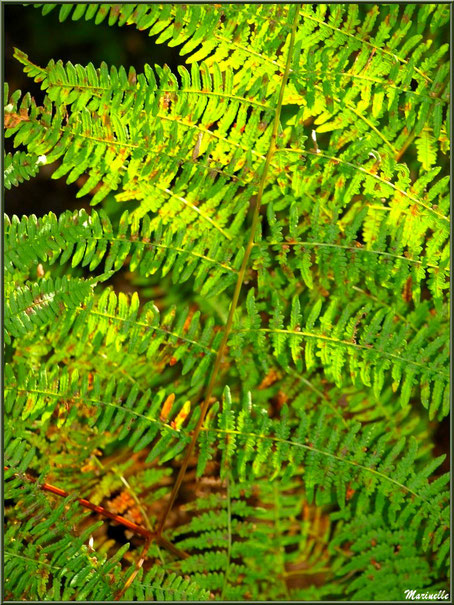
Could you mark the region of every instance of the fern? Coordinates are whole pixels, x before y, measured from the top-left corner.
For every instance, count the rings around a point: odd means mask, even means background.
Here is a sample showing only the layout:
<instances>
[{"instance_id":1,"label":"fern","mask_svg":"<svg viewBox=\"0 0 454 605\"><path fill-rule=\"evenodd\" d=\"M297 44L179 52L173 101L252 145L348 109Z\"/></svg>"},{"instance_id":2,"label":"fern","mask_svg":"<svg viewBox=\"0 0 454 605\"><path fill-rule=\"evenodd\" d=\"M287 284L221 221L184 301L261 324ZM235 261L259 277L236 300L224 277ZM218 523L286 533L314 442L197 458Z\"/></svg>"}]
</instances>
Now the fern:
<instances>
[{"instance_id":1,"label":"fern","mask_svg":"<svg viewBox=\"0 0 454 605\"><path fill-rule=\"evenodd\" d=\"M5 85L5 136L16 151L3 156L7 190L35 177L40 167L77 188L84 208L34 216L5 215L5 554L6 598L36 600L402 600L407 588L447 589L449 556L449 475L442 472L445 456L434 448L436 430L449 413L449 305L448 46L441 41L450 18L447 5L326 5L38 4L43 15L56 10L60 21L93 21L98 27L135 27L154 44L178 47L185 63L174 72L167 66L145 65L142 74L131 67L80 65L51 58L42 66L17 48L13 53L27 75L41 87L42 102Z\"/></svg>"},{"instance_id":2,"label":"fern","mask_svg":"<svg viewBox=\"0 0 454 605\"><path fill-rule=\"evenodd\" d=\"M300 299L295 297L292 302L290 316L286 325L279 298L274 297L274 311L268 328L262 328L259 314L253 297L254 291L250 290L247 302L248 317L244 327L238 327L233 337L237 350L244 350L247 343L251 342L255 353L262 357L272 352L282 366L287 367L293 362L300 372L303 368L301 343L304 343L304 356L306 368L310 370L315 364L315 358L319 357L327 370L327 375L338 384L342 384L342 369L348 360L350 378L373 388L374 395L379 398L387 370L391 368L393 390L397 391L401 385L401 405L406 406L410 398L413 383L418 381L425 387L423 404L430 407L430 416L434 417L439 407L448 382L448 374L442 370L448 358L448 352L444 345L445 338L441 335L435 337L438 331L438 322L433 322L433 326L425 325L414 335L409 327L403 326L400 331L396 331L394 313L382 308L371 315L371 305L364 306L349 304L340 312L340 301L333 297L323 313L321 299L312 308L305 322L302 317ZM430 346L423 348L420 343L431 331L434 336L430 337ZM449 404L446 390L442 414L448 414ZM269 334L270 340L263 340L263 334ZM363 315L369 318L368 322L363 321Z\"/></svg>"},{"instance_id":3,"label":"fern","mask_svg":"<svg viewBox=\"0 0 454 605\"><path fill-rule=\"evenodd\" d=\"M16 186L20 183L33 177L37 174L39 167L40 159L35 156L31 156L23 152L18 152L14 154L6 154L4 158L4 184L7 189L11 189L12 186Z\"/></svg>"},{"instance_id":4,"label":"fern","mask_svg":"<svg viewBox=\"0 0 454 605\"><path fill-rule=\"evenodd\" d=\"M34 217L24 217L19 221L6 225L7 243L5 251L8 265L24 271L30 268L30 261L42 260L51 264L59 259L62 264L70 258L72 266L88 266L92 272L104 259L105 271L119 270L128 258L130 270L147 277L160 271L163 276L170 272L175 283L185 282L194 276L194 286L202 295L213 296L220 293L235 281L242 258L241 253L232 258L232 249L223 245L213 245L207 237L190 246L182 247L185 233L183 229L174 234L166 231L161 224L154 231L147 216L130 224L127 210L120 220L118 233L114 234L112 223L104 212L88 214L84 211L62 213L58 219L53 213L38 219ZM33 239L37 257L32 258L26 256L28 244Z\"/></svg>"}]
</instances>

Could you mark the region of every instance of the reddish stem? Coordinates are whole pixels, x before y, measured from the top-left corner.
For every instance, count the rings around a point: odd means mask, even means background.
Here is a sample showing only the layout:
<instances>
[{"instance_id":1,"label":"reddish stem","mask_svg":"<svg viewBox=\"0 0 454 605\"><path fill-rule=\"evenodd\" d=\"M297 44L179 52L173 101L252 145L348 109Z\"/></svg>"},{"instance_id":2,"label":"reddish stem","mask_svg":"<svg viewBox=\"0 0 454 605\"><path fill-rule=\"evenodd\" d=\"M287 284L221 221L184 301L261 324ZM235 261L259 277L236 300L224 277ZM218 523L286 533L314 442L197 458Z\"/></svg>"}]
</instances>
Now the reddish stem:
<instances>
[{"instance_id":1,"label":"reddish stem","mask_svg":"<svg viewBox=\"0 0 454 605\"><path fill-rule=\"evenodd\" d=\"M85 499L81 498L76 498L80 505L107 518L117 522L132 531L148 539L152 539L154 535L151 531L132 522L119 515L112 513L101 506L96 505ZM64 490L48 483L39 484L39 488L43 490L62 497L67 497L71 495ZM37 480L26 473L24 473L25 478L33 483L37 483ZM4 470L9 470L9 467L4 466ZM16 477L20 475L16 473Z\"/></svg>"},{"instance_id":2,"label":"reddish stem","mask_svg":"<svg viewBox=\"0 0 454 605\"><path fill-rule=\"evenodd\" d=\"M79 497L75 499L84 507L105 517L115 521L132 531L146 538L150 545L154 539L160 547L161 546L176 556L182 558L188 558L189 554L174 545L168 540L162 536L157 535L157 533L153 532L130 521L119 515L110 512L103 507L96 505L85 499ZM62 497L68 497L70 494L64 490L48 483L45 483L38 486L41 489ZM23 476L28 480L37 484L37 480L26 473L20 474L15 472L15 476ZM4 470L9 470L9 466L4 466Z\"/></svg>"},{"instance_id":3,"label":"reddish stem","mask_svg":"<svg viewBox=\"0 0 454 605\"><path fill-rule=\"evenodd\" d=\"M146 558L149 549L152 541L148 538L145 544L139 560L136 564L135 569L132 574L126 582L123 587L117 594L114 600L119 601L121 598L132 583L140 570Z\"/></svg>"}]
</instances>

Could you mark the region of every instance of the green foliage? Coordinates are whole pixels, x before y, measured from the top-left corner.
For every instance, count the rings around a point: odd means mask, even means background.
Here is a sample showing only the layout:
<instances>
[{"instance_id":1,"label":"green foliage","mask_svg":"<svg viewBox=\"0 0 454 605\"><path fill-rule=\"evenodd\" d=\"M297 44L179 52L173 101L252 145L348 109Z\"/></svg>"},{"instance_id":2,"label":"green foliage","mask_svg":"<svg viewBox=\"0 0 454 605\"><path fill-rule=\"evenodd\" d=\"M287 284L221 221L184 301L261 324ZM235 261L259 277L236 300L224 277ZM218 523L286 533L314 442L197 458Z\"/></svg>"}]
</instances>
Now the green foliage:
<instances>
[{"instance_id":1,"label":"green foliage","mask_svg":"<svg viewBox=\"0 0 454 605\"><path fill-rule=\"evenodd\" d=\"M151 37L148 43L177 46L188 67L145 66L142 74L131 68L72 64L52 59L42 68L17 48L14 53L25 73L42 87L42 102L5 86L5 135L17 151L5 155L5 184L8 189L36 176L41 165L76 188L84 208L55 215L5 216L5 459L6 499L5 563L7 599L40 600L401 600L407 587L446 587L449 561L449 476L439 470L445 458L434 451L434 433L449 412L449 219L447 46L442 39L450 17L444 4L326 5L37 4L44 14L58 9L60 20L93 20L100 26L133 26ZM76 500L82 497L151 531L165 521L164 542L147 543L147 556L141 554L144 535L125 530L124 545L108 536L109 519L94 523ZM176 503L165 513L176 471L189 462ZM121 506L126 494L136 507L134 514ZM61 501L48 483L72 494ZM184 458L195 435L195 453Z\"/></svg>"},{"instance_id":2,"label":"green foliage","mask_svg":"<svg viewBox=\"0 0 454 605\"><path fill-rule=\"evenodd\" d=\"M426 323L416 332L404 324L396 331L395 312L382 308L372 313L373 306L356 302L347 303L332 295L329 304L323 307L321 298L311 309L309 303L303 304L296 295L292 302L289 317L285 318L283 306L278 297L274 296L273 313L266 328L263 329L254 299L254 292L250 289L248 298L247 311L243 326L236 328L233 339L236 351L242 351L249 342L262 363L265 356L273 354L284 369L293 363L299 371L303 371L303 355L301 345L304 341L304 355L305 369L309 376L318 356L325 369L326 375L341 387L345 379L343 369L348 362L348 377L355 383L361 382L368 387L372 387L374 395L378 399L386 379L386 374L391 370L392 385L394 392L399 390L401 406L407 405L410 398L413 384L417 382L424 388L423 406L429 407L429 415L432 419L442 405L442 416L449 412L449 375L446 369L449 352L444 348L446 340L440 333L440 324L438 319ZM306 319L302 317L301 308L311 310ZM268 340L262 337L268 333Z\"/></svg>"},{"instance_id":3,"label":"green foliage","mask_svg":"<svg viewBox=\"0 0 454 605\"><path fill-rule=\"evenodd\" d=\"M213 296L220 293L234 283L242 258L241 252L233 260L225 245L213 245L208 238L201 238L197 244L181 247L185 234L183 228L174 234L160 224L154 230L148 216L129 224L129 214L127 210L120 219L118 232L114 233L112 224L105 212L93 212L89 215L84 210L63 213L57 218L52 212L37 220L34 216L24 217L19 221L14 216L11 223L7 217L5 232L7 238L5 250L6 264L24 272L39 261L51 264L59 260L62 265L70 258L72 267L80 265L92 271L104 260L104 271L119 270L127 261L131 271L136 271L145 278L158 272L163 276L171 272L174 283L181 283L193 278L195 287L202 295ZM27 252L32 241L35 255L31 257Z\"/></svg>"},{"instance_id":4,"label":"green foliage","mask_svg":"<svg viewBox=\"0 0 454 605\"><path fill-rule=\"evenodd\" d=\"M14 290L10 295L6 306L4 319L7 337L18 337L26 335L36 327L41 327L46 325L57 318L59 314L64 313L69 309L79 307L97 281L91 280L72 279L65 276L61 279L57 278L54 282L51 278L42 280Z\"/></svg>"},{"instance_id":5,"label":"green foliage","mask_svg":"<svg viewBox=\"0 0 454 605\"><path fill-rule=\"evenodd\" d=\"M4 185L7 189L11 189L12 186L16 186L25 180L28 180L37 174L39 167L39 158L35 157L23 152L18 152L14 154L9 153L4 155Z\"/></svg>"},{"instance_id":6,"label":"green foliage","mask_svg":"<svg viewBox=\"0 0 454 605\"><path fill-rule=\"evenodd\" d=\"M333 547L348 542L352 556L350 560L346 559L338 571L338 575L347 575L352 572L359 574L346 590L353 600L377 600L384 590L388 591L390 600L399 600L401 595L407 588L410 579L415 573L419 579L418 587L422 588L433 586L433 580L425 558L421 556L416 543L417 532L410 528L393 524L386 526L380 525L377 515L363 515L346 526L333 543Z\"/></svg>"}]
</instances>

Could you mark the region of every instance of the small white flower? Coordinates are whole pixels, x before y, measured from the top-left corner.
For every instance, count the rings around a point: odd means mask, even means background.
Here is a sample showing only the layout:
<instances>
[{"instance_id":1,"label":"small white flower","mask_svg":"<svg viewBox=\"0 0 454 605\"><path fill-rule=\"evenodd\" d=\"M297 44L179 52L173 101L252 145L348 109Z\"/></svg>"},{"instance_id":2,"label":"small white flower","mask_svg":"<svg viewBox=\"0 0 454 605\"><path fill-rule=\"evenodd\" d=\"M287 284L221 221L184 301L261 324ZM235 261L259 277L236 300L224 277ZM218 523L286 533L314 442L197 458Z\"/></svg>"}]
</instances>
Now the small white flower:
<instances>
[{"instance_id":1,"label":"small white flower","mask_svg":"<svg viewBox=\"0 0 454 605\"><path fill-rule=\"evenodd\" d=\"M44 165L47 163L47 159L46 155L40 155L37 160L36 163L36 165Z\"/></svg>"}]
</instances>

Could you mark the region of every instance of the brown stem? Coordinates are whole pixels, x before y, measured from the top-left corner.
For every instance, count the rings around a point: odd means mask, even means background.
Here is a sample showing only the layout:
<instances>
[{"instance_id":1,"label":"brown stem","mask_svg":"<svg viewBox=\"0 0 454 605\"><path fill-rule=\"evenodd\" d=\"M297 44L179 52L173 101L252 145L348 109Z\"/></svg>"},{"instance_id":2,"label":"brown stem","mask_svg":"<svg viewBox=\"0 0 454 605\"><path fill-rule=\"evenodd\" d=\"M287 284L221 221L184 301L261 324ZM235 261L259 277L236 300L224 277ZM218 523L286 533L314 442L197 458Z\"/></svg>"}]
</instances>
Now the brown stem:
<instances>
[{"instance_id":1,"label":"brown stem","mask_svg":"<svg viewBox=\"0 0 454 605\"><path fill-rule=\"evenodd\" d=\"M158 544L175 555L181 558L187 558L189 554L179 549L166 539L147 529L134 523L119 515L112 513L103 507L92 503L86 499L77 497L76 501L82 506L122 525L131 531L144 537L151 543L155 539ZM48 483L38 484L40 489L61 497L67 497L72 494L62 489ZM29 482L38 483L35 478L26 473L14 473L18 477L25 477ZM4 471L9 470L9 466L4 466Z\"/></svg>"},{"instance_id":2,"label":"brown stem","mask_svg":"<svg viewBox=\"0 0 454 605\"><path fill-rule=\"evenodd\" d=\"M399 162L406 151L413 141L415 137L415 134L413 130L407 138L400 150L396 153L395 157L395 161Z\"/></svg>"},{"instance_id":3,"label":"brown stem","mask_svg":"<svg viewBox=\"0 0 454 605\"><path fill-rule=\"evenodd\" d=\"M238 302L250 254L253 247L256 230L259 223L261 203L269 167L276 148L276 143L280 120L280 116L284 93L289 73L299 15L299 10L297 5L295 12L286 63L280 87L278 101L276 107L270 144L261 176L248 242L236 283L222 340L217 353L214 365L202 404L199 418L192 435L191 441L187 447L185 455L176 480L172 490L166 510L158 526L157 534L161 535L168 515L173 506L187 469L188 463L204 421L222 362L225 350L232 326L234 315Z\"/></svg>"},{"instance_id":4,"label":"brown stem","mask_svg":"<svg viewBox=\"0 0 454 605\"><path fill-rule=\"evenodd\" d=\"M81 506L119 523L135 533L147 538L153 538L153 533L147 529L132 522L119 515L112 513L103 507L96 505L85 499L76 497L76 499ZM38 485L41 490L49 492L62 497L66 497L70 496L70 493L62 489L48 483L44 483ZM23 474L17 473L15 475L19 477L24 476L29 482L37 483L37 480L33 477L26 473ZM9 467L4 466L4 470L9 470Z\"/></svg>"},{"instance_id":5,"label":"brown stem","mask_svg":"<svg viewBox=\"0 0 454 605\"><path fill-rule=\"evenodd\" d=\"M122 588L116 595L114 600L119 601L121 598L132 583L137 575L145 560L149 549L151 545L152 541L151 539L147 539L144 545L140 558L135 565L135 569Z\"/></svg>"}]
</instances>

